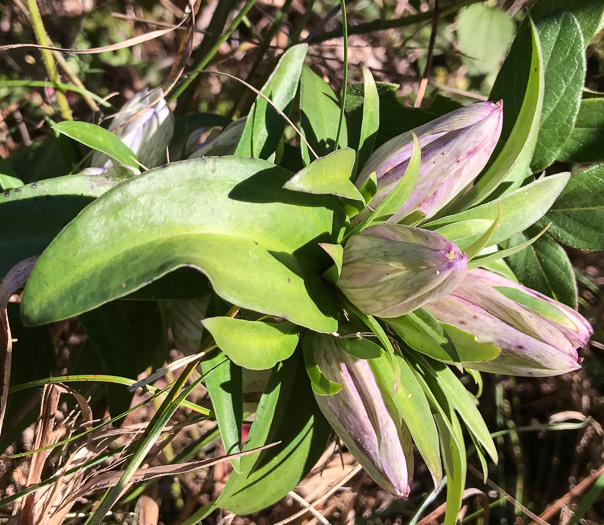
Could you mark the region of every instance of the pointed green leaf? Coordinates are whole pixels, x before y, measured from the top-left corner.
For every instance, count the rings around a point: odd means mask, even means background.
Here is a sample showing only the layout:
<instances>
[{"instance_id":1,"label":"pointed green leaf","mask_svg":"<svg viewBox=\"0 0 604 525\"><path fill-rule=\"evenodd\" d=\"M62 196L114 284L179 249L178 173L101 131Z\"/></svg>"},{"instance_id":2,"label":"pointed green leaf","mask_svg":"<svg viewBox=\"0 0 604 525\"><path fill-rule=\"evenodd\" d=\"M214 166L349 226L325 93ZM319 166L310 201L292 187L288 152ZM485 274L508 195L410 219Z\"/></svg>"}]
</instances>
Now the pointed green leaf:
<instances>
[{"instance_id":1,"label":"pointed green leaf","mask_svg":"<svg viewBox=\"0 0 604 525\"><path fill-rule=\"evenodd\" d=\"M121 164L137 167L138 165L136 155L123 142L118 136L103 128L93 124L80 121L64 121L53 125L53 130L57 132L65 135L93 149L104 153L116 161Z\"/></svg>"},{"instance_id":2,"label":"pointed green leaf","mask_svg":"<svg viewBox=\"0 0 604 525\"><path fill-rule=\"evenodd\" d=\"M364 183L360 190L360 191L363 196L365 204L366 206L370 202L377 192L377 177L375 172L372 172Z\"/></svg>"},{"instance_id":3,"label":"pointed green leaf","mask_svg":"<svg viewBox=\"0 0 604 525\"><path fill-rule=\"evenodd\" d=\"M302 343L306 373L311 381L312 389L319 395L332 395L338 393L342 388L341 384L332 381L324 375L318 366L314 357L314 351L315 345L319 344L320 338L325 336L307 331L303 337Z\"/></svg>"},{"instance_id":4,"label":"pointed green leaf","mask_svg":"<svg viewBox=\"0 0 604 525\"><path fill-rule=\"evenodd\" d=\"M472 241L489 229L489 228L493 223L493 221L486 219L469 219L457 222L453 222L444 226L436 228L434 231L444 236L453 242L454 242L463 250L465 247L470 245Z\"/></svg>"},{"instance_id":5,"label":"pointed green leaf","mask_svg":"<svg viewBox=\"0 0 604 525\"><path fill-rule=\"evenodd\" d=\"M497 215L495 219L491 225L480 237L464 250L467 255L469 260L471 260L487 246L495 231L499 225L501 217L501 205L499 205L497 211Z\"/></svg>"},{"instance_id":6,"label":"pointed green leaf","mask_svg":"<svg viewBox=\"0 0 604 525\"><path fill-rule=\"evenodd\" d=\"M481 415L476 406L476 401L473 395L469 393L460 381L450 369L447 365L436 361L426 359L418 354L417 359L422 365L425 370L435 378L438 385L461 418L464 422L470 432L473 433L495 463L497 462L498 458L497 452L489 431Z\"/></svg>"},{"instance_id":7,"label":"pointed green leaf","mask_svg":"<svg viewBox=\"0 0 604 525\"><path fill-rule=\"evenodd\" d=\"M373 151L377 134L379 127L379 97L376 84L370 70L363 66L363 84L364 88L363 93L364 101L363 99L362 121L360 133L359 148L357 163L357 171L361 169Z\"/></svg>"},{"instance_id":8,"label":"pointed green leaf","mask_svg":"<svg viewBox=\"0 0 604 525\"><path fill-rule=\"evenodd\" d=\"M391 341L383 328L375 317L371 315L367 315L360 311L358 308L348 301L346 301L346 307L357 316L359 320L373 332L380 342L387 353L387 356L390 360L395 375L394 388L395 392L399 388L400 382L400 375L399 366L396 365L396 353Z\"/></svg>"},{"instance_id":9,"label":"pointed green leaf","mask_svg":"<svg viewBox=\"0 0 604 525\"><path fill-rule=\"evenodd\" d=\"M529 165L537 142L544 90L544 75L539 37L533 23L529 21L531 30L520 31L500 72L490 96L491 100L504 99L504 126L500 144L504 144L485 173L478 181L455 205L455 209L463 209L484 200L504 181L522 180L528 175ZM514 107L514 102L518 97L522 97L522 105L518 108ZM530 65L526 60L530 56Z\"/></svg>"},{"instance_id":10,"label":"pointed green leaf","mask_svg":"<svg viewBox=\"0 0 604 525\"><path fill-rule=\"evenodd\" d=\"M493 288L498 291L508 298L518 303L528 307L534 310L558 324L572 330L576 329L576 325L564 313L560 311L558 307L548 302L528 294L517 288L502 286L497 286Z\"/></svg>"},{"instance_id":11,"label":"pointed green leaf","mask_svg":"<svg viewBox=\"0 0 604 525\"><path fill-rule=\"evenodd\" d=\"M433 410L434 418L439 434L440 447L447 476L447 507L445 517L445 525L454 525L461 505L467 470L467 461L465 445L461 426L448 397L425 366L426 362L419 362L412 358L410 362L411 368L423 390Z\"/></svg>"},{"instance_id":12,"label":"pointed green leaf","mask_svg":"<svg viewBox=\"0 0 604 525\"><path fill-rule=\"evenodd\" d=\"M390 319L385 319L387 323L402 340L412 348L435 359L449 363L459 363L463 366L468 362L487 361L492 360L500 354L500 348L490 343L481 342L477 341L474 335L467 333L452 326L440 323L425 310L420 308L402 317Z\"/></svg>"},{"instance_id":13,"label":"pointed green leaf","mask_svg":"<svg viewBox=\"0 0 604 525\"><path fill-rule=\"evenodd\" d=\"M290 357L296 348L299 338L298 327L290 322L270 323L259 321L250 321L228 317L215 317L203 320L203 325L213 336L218 347L235 363L245 368L256 370L270 369L277 363Z\"/></svg>"},{"instance_id":14,"label":"pointed green leaf","mask_svg":"<svg viewBox=\"0 0 604 525\"><path fill-rule=\"evenodd\" d=\"M419 172L421 157L421 147L417 137L412 131L413 149L409 162L401 179L395 183L395 187L392 190L363 224L363 229L371 225L385 221L398 211L411 193L416 183Z\"/></svg>"},{"instance_id":15,"label":"pointed green leaf","mask_svg":"<svg viewBox=\"0 0 604 525\"><path fill-rule=\"evenodd\" d=\"M462 503L465 486L467 470L467 459L461 426L457 417L451 411L450 415L449 425L446 424L443 417L440 413L436 413L435 418L441 437L441 447L444 459L445 469L447 476L447 488L446 507L444 525L455 525L457 522L457 517Z\"/></svg>"},{"instance_id":16,"label":"pointed green leaf","mask_svg":"<svg viewBox=\"0 0 604 525\"><path fill-rule=\"evenodd\" d=\"M354 333L353 336L344 336L336 338L336 345L354 357L361 359L373 359L381 357L384 353L384 351L380 346L366 338L358 336L354 336Z\"/></svg>"},{"instance_id":17,"label":"pointed green leaf","mask_svg":"<svg viewBox=\"0 0 604 525\"><path fill-rule=\"evenodd\" d=\"M276 150L286 125L285 119L262 97L258 96L250 111L240 140L234 154L240 156L268 159ZM261 91L278 108L287 114L295 97L301 72L308 46L304 43L292 47L282 55L277 66L264 86Z\"/></svg>"},{"instance_id":18,"label":"pointed green leaf","mask_svg":"<svg viewBox=\"0 0 604 525\"><path fill-rule=\"evenodd\" d=\"M283 185L285 189L313 194L325 194L334 195L363 203L363 196L350 180L355 160L355 151L349 148L338 150L316 160L295 175Z\"/></svg>"},{"instance_id":19,"label":"pointed green leaf","mask_svg":"<svg viewBox=\"0 0 604 525\"><path fill-rule=\"evenodd\" d=\"M263 509L279 500L295 487L316 463L325 449L331 428L322 415L312 394L300 355L295 355L288 360L278 365L271 374L266 389L260 400L244 449L248 450L261 446L277 442L281 443L257 454L242 457L240 473L233 472L217 501L218 506L238 514L248 514Z\"/></svg>"},{"instance_id":20,"label":"pointed green leaf","mask_svg":"<svg viewBox=\"0 0 604 525\"><path fill-rule=\"evenodd\" d=\"M489 241L488 245L498 244L529 227L541 218L552 206L566 185L569 179L569 173L561 173L547 177L544 177L513 192L504 196L497 201L486 203L461 213L432 221L424 226L432 230L438 230L440 234L443 226L473 219L487 219L493 217L497 212L497 207L501 204L501 216L499 226ZM474 239L469 238L464 241L469 244ZM466 244L462 243L459 247L463 250ZM554 222L549 215L545 217Z\"/></svg>"},{"instance_id":21,"label":"pointed green leaf","mask_svg":"<svg viewBox=\"0 0 604 525\"><path fill-rule=\"evenodd\" d=\"M497 251L493 253L474 258L469 264L470 269L482 266L486 264L492 263L503 258L505 258L521 251L525 249L534 243L546 232L550 225L549 224L544 228L534 237L526 241L511 248Z\"/></svg>"},{"instance_id":22,"label":"pointed green leaf","mask_svg":"<svg viewBox=\"0 0 604 525\"><path fill-rule=\"evenodd\" d=\"M341 244L319 243L319 245L330 257L334 263L323 275L329 282L336 283L339 281L343 263L343 248Z\"/></svg>"},{"instance_id":23,"label":"pointed green leaf","mask_svg":"<svg viewBox=\"0 0 604 525\"><path fill-rule=\"evenodd\" d=\"M368 362L376 377L377 381L384 393L386 399L391 398L397 410L407 425L417 447L432 475L435 485L438 486L442 480L442 467L438 447L439 437L430 406L422 389L408 363L401 356L396 356L395 363L399 370L395 372L392 367L392 362L385 354L383 357L369 360ZM396 377L400 373L400 386L394 392Z\"/></svg>"},{"instance_id":24,"label":"pointed green leaf","mask_svg":"<svg viewBox=\"0 0 604 525\"><path fill-rule=\"evenodd\" d=\"M227 454L234 454L241 451L241 444L243 413L243 397L242 374L241 368L228 359L223 352L215 351L201 362L201 368L205 377L204 381L212 402L213 410L216 415L222 440ZM240 463L242 458L238 457L231 460L234 469L240 472Z\"/></svg>"},{"instance_id":25,"label":"pointed green leaf","mask_svg":"<svg viewBox=\"0 0 604 525\"><path fill-rule=\"evenodd\" d=\"M338 97L329 84L307 66L304 66L300 80L300 120L301 130L304 136L319 157L324 156L336 149L345 148L348 143L346 122L343 120L337 146L335 142L340 118L340 105ZM302 141L300 146L304 163L309 166L311 160L310 153L306 144Z\"/></svg>"},{"instance_id":26,"label":"pointed green leaf","mask_svg":"<svg viewBox=\"0 0 604 525\"><path fill-rule=\"evenodd\" d=\"M39 260L30 277L23 301L23 317L32 325L70 317L137 290L180 267L191 265L207 275L216 293L228 302L259 312L286 318L297 324L330 334L337 329L336 308L332 294L319 276L329 264L317 242L334 242L334 229L343 214L334 212L339 206L335 198L290 192L281 188L291 173L264 161L234 156L183 161L149 171L144 177L137 177L119 185L91 205L63 230Z\"/></svg>"}]
</instances>

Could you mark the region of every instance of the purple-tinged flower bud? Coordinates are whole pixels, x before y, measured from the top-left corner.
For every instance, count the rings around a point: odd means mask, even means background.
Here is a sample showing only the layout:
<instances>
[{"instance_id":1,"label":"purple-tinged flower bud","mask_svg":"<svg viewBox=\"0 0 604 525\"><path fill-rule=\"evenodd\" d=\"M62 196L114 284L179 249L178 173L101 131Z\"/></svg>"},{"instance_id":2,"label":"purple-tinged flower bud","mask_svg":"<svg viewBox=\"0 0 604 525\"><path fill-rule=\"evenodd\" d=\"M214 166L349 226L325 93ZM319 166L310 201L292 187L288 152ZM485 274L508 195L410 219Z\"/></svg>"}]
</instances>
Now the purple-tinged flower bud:
<instances>
[{"instance_id":1,"label":"purple-tinged flower bud","mask_svg":"<svg viewBox=\"0 0 604 525\"><path fill-rule=\"evenodd\" d=\"M503 101L479 103L461 108L412 130L417 136L422 149L421 156L421 163L417 181L409 197L390 222L397 222L418 209L425 217L430 217L454 198L479 175L492 153L499 139L501 133L503 112ZM403 176L409 162L413 147L411 132L407 132L386 142L371 155L358 177L356 183L359 188L375 170L377 178L377 192L369 204L370 209L375 209L393 189Z\"/></svg>"},{"instance_id":2,"label":"purple-tinged flower bud","mask_svg":"<svg viewBox=\"0 0 604 525\"><path fill-rule=\"evenodd\" d=\"M391 401L380 387L367 360L355 358L338 347L333 337L324 335L313 334L314 352L315 361L322 373L329 379L340 384L342 388L338 393L330 395L315 395L317 403L326 418L342 441L371 477L383 488L398 498L404 499L408 497L413 470L413 450L410 432Z\"/></svg>"},{"instance_id":3,"label":"purple-tinged flower bud","mask_svg":"<svg viewBox=\"0 0 604 525\"><path fill-rule=\"evenodd\" d=\"M586 344L593 330L585 318L571 308L544 295L492 272L480 269L472 269L467 275L461 285L448 295L424 306L439 322L449 324L475 335L478 341L492 343L501 348L499 356L490 361L468 363L464 362L464 366L488 372L526 376L551 376L573 371L580 367L577 348Z\"/></svg>"},{"instance_id":4,"label":"purple-tinged flower bud","mask_svg":"<svg viewBox=\"0 0 604 525\"><path fill-rule=\"evenodd\" d=\"M151 91L146 89L141 91L125 104L120 111L113 119L108 129L120 138L137 156L142 165L148 168L153 168L166 161L166 149L170 142L174 131L174 117L163 97L163 91L159 88ZM103 153L95 152L92 158L91 166L107 167L113 165L113 161Z\"/></svg>"},{"instance_id":5,"label":"purple-tinged flower bud","mask_svg":"<svg viewBox=\"0 0 604 525\"><path fill-rule=\"evenodd\" d=\"M398 317L419 308L425 303L446 295L457 287L467 273L468 258L455 244L439 234L423 229L400 225L385 224L370 227L351 237L344 248L343 264L338 286L350 301L365 314L383 317Z\"/></svg>"}]
</instances>

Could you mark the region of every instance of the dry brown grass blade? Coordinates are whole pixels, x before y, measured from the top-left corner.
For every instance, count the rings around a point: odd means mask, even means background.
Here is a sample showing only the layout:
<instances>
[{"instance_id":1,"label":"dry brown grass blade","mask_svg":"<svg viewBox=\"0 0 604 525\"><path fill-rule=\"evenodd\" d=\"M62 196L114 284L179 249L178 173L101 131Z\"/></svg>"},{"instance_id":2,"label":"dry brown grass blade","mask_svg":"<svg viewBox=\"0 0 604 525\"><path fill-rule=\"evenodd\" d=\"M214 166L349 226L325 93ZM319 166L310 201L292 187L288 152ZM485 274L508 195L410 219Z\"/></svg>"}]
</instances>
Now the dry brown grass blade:
<instances>
[{"instance_id":1,"label":"dry brown grass blade","mask_svg":"<svg viewBox=\"0 0 604 525\"><path fill-rule=\"evenodd\" d=\"M4 51L21 48L33 48L54 51L71 54L98 54L106 52L115 51L133 46L155 39L159 38L181 27L189 17L191 10L188 4L184 16L178 24L168 29L157 30L125 40L125 41L105 46L95 48L85 49L64 48L40 45L28 43L29 44L13 44L0 46L0 51Z\"/></svg>"},{"instance_id":2,"label":"dry brown grass blade","mask_svg":"<svg viewBox=\"0 0 604 525\"><path fill-rule=\"evenodd\" d=\"M11 269L3 280L0 285L0 377L0 434L2 430L2 425L5 413L8 394L8 390L10 385L10 375L12 356L12 339L7 312L7 306L10 298L27 280L38 257L37 255L20 262Z\"/></svg>"},{"instance_id":3,"label":"dry brown grass blade","mask_svg":"<svg viewBox=\"0 0 604 525\"><path fill-rule=\"evenodd\" d=\"M497 492L501 496L514 506L519 509L527 516L533 520L540 525L551 525L543 519L536 515L528 509L504 490L493 482L487 478L486 484ZM474 467L468 463L468 470L478 477L482 480L484 475Z\"/></svg>"},{"instance_id":4,"label":"dry brown grass blade","mask_svg":"<svg viewBox=\"0 0 604 525\"><path fill-rule=\"evenodd\" d=\"M583 492L604 473L604 464L597 469L593 471L584 479L569 491L561 498L553 504L545 509L545 511L538 517L542 520L546 520L552 517L566 505L570 503L573 498L579 495ZM535 520L528 525L536 525Z\"/></svg>"},{"instance_id":5,"label":"dry brown grass blade","mask_svg":"<svg viewBox=\"0 0 604 525\"><path fill-rule=\"evenodd\" d=\"M166 84L170 85L176 83L184 71L193 50L193 38L195 26L196 25L195 18L201 5L201 0L194 0L190 0L190 4L194 1L195 5L191 10L191 22L181 40L171 69L166 80Z\"/></svg>"},{"instance_id":6,"label":"dry brown grass blade","mask_svg":"<svg viewBox=\"0 0 604 525\"><path fill-rule=\"evenodd\" d=\"M353 470L348 473L341 479L333 487L320 497L307 507L306 507L285 519L274 525L284 525L291 522L296 520L307 512L314 508L322 502L328 498L334 493L342 486L355 476L362 468L359 464Z\"/></svg>"},{"instance_id":7,"label":"dry brown grass blade","mask_svg":"<svg viewBox=\"0 0 604 525\"><path fill-rule=\"evenodd\" d=\"M134 483L146 481L165 476L185 474L198 469L205 468L240 457L259 452L277 445L282 442L281 441L240 453L228 455L223 455L216 458L195 461L186 463L170 465L164 465L137 469L130 479L130 483ZM123 471L109 471L96 475L82 486L78 491L70 494L69 501L74 501L85 496L94 491L111 487L115 485L123 475Z\"/></svg>"},{"instance_id":8,"label":"dry brown grass blade","mask_svg":"<svg viewBox=\"0 0 604 525\"><path fill-rule=\"evenodd\" d=\"M54 385L46 385L43 392L39 422L37 428L34 446L37 449L53 444L56 439L57 433L55 430L55 418L61 393L61 389ZM18 525L33 525L36 521L36 516L40 514L41 510L39 504L40 495L37 493L33 493L26 496L19 514ZM42 450L33 455L27 480L27 486L35 485L41 481L42 472L47 458L51 450Z\"/></svg>"}]
</instances>

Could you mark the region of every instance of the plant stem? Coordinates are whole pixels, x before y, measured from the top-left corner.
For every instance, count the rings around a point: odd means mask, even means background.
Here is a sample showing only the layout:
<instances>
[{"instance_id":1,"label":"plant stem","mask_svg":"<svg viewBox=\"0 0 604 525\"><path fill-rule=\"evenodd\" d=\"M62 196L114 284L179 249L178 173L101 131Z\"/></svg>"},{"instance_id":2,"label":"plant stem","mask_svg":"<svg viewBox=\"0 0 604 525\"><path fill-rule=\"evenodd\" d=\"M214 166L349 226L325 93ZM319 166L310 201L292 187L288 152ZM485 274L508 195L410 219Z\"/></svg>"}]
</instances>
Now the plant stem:
<instances>
[{"instance_id":1,"label":"plant stem","mask_svg":"<svg viewBox=\"0 0 604 525\"><path fill-rule=\"evenodd\" d=\"M434 0L433 15L431 33L429 43L426 63L425 68L423 73L414 107L419 108L423 100L427 87L429 74L431 69L438 23L440 12L439 0Z\"/></svg>"},{"instance_id":2,"label":"plant stem","mask_svg":"<svg viewBox=\"0 0 604 525\"><path fill-rule=\"evenodd\" d=\"M307 25L311 15L312 15L315 0L308 0L305 13L304 14L295 28L289 35L289 39L288 46L298 44L301 33Z\"/></svg>"},{"instance_id":3,"label":"plant stem","mask_svg":"<svg viewBox=\"0 0 604 525\"><path fill-rule=\"evenodd\" d=\"M344 60L343 83L341 94L341 105L338 125L334 147L334 151L338 149L338 145L344 116L346 98L347 94L348 70L348 29L346 9L346 5L345 0L341 0L341 6L343 21L343 31L344 53Z\"/></svg>"},{"instance_id":4,"label":"plant stem","mask_svg":"<svg viewBox=\"0 0 604 525\"><path fill-rule=\"evenodd\" d=\"M32 21L33 29L37 40L40 45L49 47L50 46L40 13L36 0L27 0L27 5ZM48 74L52 82L56 84L61 83L59 75L57 71L52 52L42 48L41 53ZM71 110L64 92L60 90L55 92L62 116L66 120L73 120Z\"/></svg>"},{"instance_id":5,"label":"plant stem","mask_svg":"<svg viewBox=\"0 0 604 525\"><path fill-rule=\"evenodd\" d=\"M227 29L219 39L214 44L211 48L200 60L193 68L193 72L197 72L203 70L215 55L219 48L231 35L256 2L256 0L248 0ZM198 75L193 75L186 79L171 95L167 101L172 102L178 98L189 86Z\"/></svg>"},{"instance_id":6,"label":"plant stem","mask_svg":"<svg viewBox=\"0 0 604 525\"><path fill-rule=\"evenodd\" d=\"M256 50L256 56L249 73L245 79L247 83L252 84L252 79L261 63L267 50L269 47L271 41L280 28L293 0L286 0L275 18L268 32ZM233 117L235 115L241 99L245 96L246 92L243 87L238 92L237 96L234 100L233 105L229 112L229 117ZM272 66L270 57L267 62ZM269 75L261 75L261 79Z\"/></svg>"}]
</instances>

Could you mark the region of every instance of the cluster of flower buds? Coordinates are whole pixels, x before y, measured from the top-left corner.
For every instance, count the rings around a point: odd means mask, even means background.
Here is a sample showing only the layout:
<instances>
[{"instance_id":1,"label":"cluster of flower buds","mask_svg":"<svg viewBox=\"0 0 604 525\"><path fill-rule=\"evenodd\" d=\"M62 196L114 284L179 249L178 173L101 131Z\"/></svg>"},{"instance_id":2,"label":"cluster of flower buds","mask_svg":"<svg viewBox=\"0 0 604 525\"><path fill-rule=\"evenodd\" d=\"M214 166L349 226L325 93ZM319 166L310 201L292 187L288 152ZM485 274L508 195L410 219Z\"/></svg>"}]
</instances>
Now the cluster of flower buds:
<instances>
[{"instance_id":1,"label":"cluster of flower buds","mask_svg":"<svg viewBox=\"0 0 604 525\"><path fill-rule=\"evenodd\" d=\"M475 336L478 341L491 343L500 348L500 353L494 360L462 364L480 370L504 374L538 376L562 374L579 368L577 348L585 344L593 331L588 322L574 310L537 292L490 271L479 269L468 270L468 257L452 242L437 233L396 223L413 212L429 218L458 195L477 177L486 164L498 141L502 123L502 102L486 102L460 109L414 130L422 147L420 168L417 182L408 199L386 224L371 226L350 238L344 247L343 262L338 286L349 301L365 314L388 318L402 316L422 306L440 323L454 326ZM327 378L342 384L342 391L330 396L316 396L319 406L342 440L374 479L394 496L405 497L409 490L410 469L409 433L400 417L396 415L366 360L356 359L340 349L328 336L321 336L321 344L316 345L315 360ZM409 132L387 142L371 156L356 182L360 187L373 171L377 174L377 192L365 213L377 207L403 177L414 146Z\"/></svg>"},{"instance_id":2,"label":"cluster of flower buds","mask_svg":"<svg viewBox=\"0 0 604 525\"><path fill-rule=\"evenodd\" d=\"M170 142L174 131L174 116L164 100L163 91L159 88L151 91L146 89L141 91L125 104L117 115L113 118L108 129L121 139L135 154L143 166L151 168L161 165L166 159L166 149ZM113 165L113 161L106 155L96 151L91 160L91 167L107 167Z\"/></svg>"}]
</instances>

